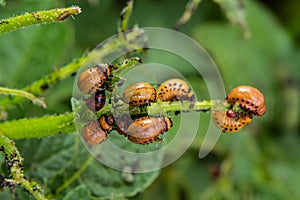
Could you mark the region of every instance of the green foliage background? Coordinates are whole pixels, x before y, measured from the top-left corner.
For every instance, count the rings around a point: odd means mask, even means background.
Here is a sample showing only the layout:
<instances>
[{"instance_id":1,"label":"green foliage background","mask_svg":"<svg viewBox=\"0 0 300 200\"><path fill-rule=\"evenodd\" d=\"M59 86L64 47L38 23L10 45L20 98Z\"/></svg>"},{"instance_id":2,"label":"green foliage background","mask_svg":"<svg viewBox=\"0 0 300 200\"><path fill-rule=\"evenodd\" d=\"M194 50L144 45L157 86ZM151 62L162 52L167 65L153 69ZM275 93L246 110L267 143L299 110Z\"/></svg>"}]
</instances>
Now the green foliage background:
<instances>
[{"instance_id":1,"label":"green foliage background","mask_svg":"<svg viewBox=\"0 0 300 200\"><path fill-rule=\"evenodd\" d=\"M213 58L222 74L227 92L237 85L252 85L258 88L264 93L268 112L260 118L256 118L248 127L235 134L222 134L217 144L209 155L202 159L198 159L198 153L207 125L201 125L194 143L182 157L171 165L159 171L143 174L132 175L135 181L127 181L124 174L105 167L90 158L87 152L75 135L60 135L53 137L37 139L17 140L16 144L25 159L26 175L40 183L44 188L49 198L64 199L99 199L103 198L120 199L127 197L135 199L265 199L295 199L300 198L299 182L300 178L300 163L299 112L300 94L299 90L300 66L300 29L298 24L300 4L295 0L285 1L283 8L281 3L247 0L245 6L247 18L252 35L250 39L246 40L240 27L230 25L219 6L212 1L206 0L200 4L198 9L190 21L181 30L204 46ZM21 88L44 75L82 55L105 39L116 33L119 12L125 4L121 1L96 0L86 1L7 1L4 8L0 7L0 19L27 12L79 4L83 12L79 15L62 23L43 26L35 26L2 35L0 39L0 85L15 88ZM137 24L141 27L155 26L169 28L173 28L177 19L181 16L187 2L155 1L146 0L135 2L131 25ZM71 111L70 100L75 77L70 77L44 94L48 107L47 111L33 106L29 103L25 103L9 112L9 120L23 117L38 116ZM0 199L27 199L31 197L19 188L12 190L6 188L0 192ZM187 72L192 84L205 94L205 88L197 85L197 79ZM7 173L2 153L1 156L1 173ZM200 114L204 122L208 122L209 114Z\"/></svg>"}]
</instances>

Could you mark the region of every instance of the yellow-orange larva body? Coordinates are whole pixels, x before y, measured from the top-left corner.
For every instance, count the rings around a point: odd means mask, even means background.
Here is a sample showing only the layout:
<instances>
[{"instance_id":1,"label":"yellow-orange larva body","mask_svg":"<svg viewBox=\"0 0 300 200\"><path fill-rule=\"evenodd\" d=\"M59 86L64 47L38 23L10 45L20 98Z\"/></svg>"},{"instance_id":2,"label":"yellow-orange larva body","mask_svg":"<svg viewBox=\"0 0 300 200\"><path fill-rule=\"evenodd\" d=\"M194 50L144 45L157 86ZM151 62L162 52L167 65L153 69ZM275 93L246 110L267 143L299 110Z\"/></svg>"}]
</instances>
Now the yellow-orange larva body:
<instances>
[{"instance_id":1,"label":"yellow-orange larva body","mask_svg":"<svg viewBox=\"0 0 300 200\"><path fill-rule=\"evenodd\" d=\"M110 115L102 115L99 120L100 127L105 131L108 132L112 129L112 125L114 124L114 118Z\"/></svg>"},{"instance_id":2,"label":"yellow-orange larva body","mask_svg":"<svg viewBox=\"0 0 300 200\"><path fill-rule=\"evenodd\" d=\"M99 144L107 139L107 132L101 128L99 122L95 120L89 122L83 127L82 132L82 136L84 140L85 140L87 144L91 145L95 145Z\"/></svg>"},{"instance_id":3,"label":"yellow-orange larva body","mask_svg":"<svg viewBox=\"0 0 300 200\"><path fill-rule=\"evenodd\" d=\"M254 114L260 116L264 114L266 110L265 99L264 101L264 96L260 91L253 87L249 86L240 86L235 88L230 92L226 98L226 102L233 104L237 102L239 103L241 107L246 109L250 111Z\"/></svg>"},{"instance_id":4,"label":"yellow-orange larva body","mask_svg":"<svg viewBox=\"0 0 300 200\"><path fill-rule=\"evenodd\" d=\"M168 131L172 126L172 120L167 117L141 117L132 122L128 128L128 139L132 142L138 144L148 144L156 140L160 135L161 134Z\"/></svg>"},{"instance_id":5,"label":"yellow-orange larva body","mask_svg":"<svg viewBox=\"0 0 300 200\"><path fill-rule=\"evenodd\" d=\"M88 68L83 71L80 75L77 81L78 88L84 93L88 94L92 94L96 92L104 83L105 81L109 76L111 72L111 66L107 64L99 64L94 67Z\"/></svg>"},{"instance_id":6,"label":"yellow-orange larva body","mask_svg":"<svg viewBox=\"0 0 300 200\"><path fill-rule=\"evenodd\" d=\"M123 99L125 103L127 103L132 106L137 106L148 105L152 102L156 102L157 100L157 95L156 90L153 86L148 83L144 82L138 82L130 85L124 90L123 95Z\"/></svg>"},{"instance_id":7,"label":"yellow-orange larva body","mask_svg":"<svg viewBox=\"0 0 300 200\"><path fill-rule=\"evenodd\" d=\"M239 117L236 121L235 118L229 117L227 116L226 111L212 111L212 117L213 121L217 127L221 129L224 132L232 132L230 133L236 132L240 130L252 121L251 117L249 115L239 116Z\"/></svg>"},{"instance_id":8,"label":"yellow-orange larva body","mask_svg":"<svg viewBox=\"0 0 300 200\"><path fill-rule=\"evenodd\" d=\"M194 98L194 94L187 83L183 80L175 78L176 79L170 79L162 83L159 87L157 91L158 91L158 98L162 101L176 101L189 100L193 100Z\"/></svg>"}]
</instances>

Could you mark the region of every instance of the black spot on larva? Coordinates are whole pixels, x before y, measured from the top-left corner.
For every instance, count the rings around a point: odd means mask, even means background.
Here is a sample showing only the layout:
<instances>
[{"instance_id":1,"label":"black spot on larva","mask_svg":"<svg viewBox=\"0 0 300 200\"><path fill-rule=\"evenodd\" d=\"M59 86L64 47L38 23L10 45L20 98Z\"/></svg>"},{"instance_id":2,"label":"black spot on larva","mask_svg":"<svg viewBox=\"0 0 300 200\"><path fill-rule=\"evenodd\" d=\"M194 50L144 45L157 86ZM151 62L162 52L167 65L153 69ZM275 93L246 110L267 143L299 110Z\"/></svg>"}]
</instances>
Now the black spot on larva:
<instances>
[{"instance_id":1,"label":"black spot on larva","mask_svg":"<svg viewBox=\"0 0 300 200\"><path fill-rule=\"evenodd\" d=\"M251 106L254 106L253 102L252 104L251 102Z\"/></svg>"},{"instance_id":2,"label":"black spot on larva","mask_svg":"<svg viewBox=\"0 0 300 200\"><path fill-rule=\"evenodd\" d=\"M234 128L235 131L239 130L237 129L239 128Z\"/></svg>"},{"instance_id":3,"label":"black spot on larva","mask_svg":"<svg viewBox=\"0 0 300 200\"><path fill-rule=\"evenodd\" d=\"M256 110L258 107L259 106L255 106Z\"/></svg>"},{"instance_id":4,"label":"black spot on larva","mask_svg":"<svg viewBox=\"0 0 300 200\"><path fill-rule=\"evenodd\" d=\"M229 130L227 129L229 128L224 128L225 131Z\"/></svg>"},{"instance_id":5,"label":"black spot on larva","mask_svg":"<svg viewBox=\"0 0 300 200\"><path fill-rule=\"evenodd\" d=\"M43 90L49 89L49 87L48 83L46 83L42 85L39 87Z\"/></svg>"},{"instance_id":6,"label":"black spot on larva","mask_svg":"<svg viewBox=\"0 0 300 200\"><path fill-rule=\"evenodd\" d=\"M239 101L239 98L236 98L237 101Z\"/></svg>"},{"instance_id":7,"label":"black spot on larva","mask_svg":"<svg viewBox=\"0 0 300 200\"><path fill-rule=\"evenodd\" d=\"M249 104L251 102L247 101L246 100L246 104Z\"/></svg>"},{"instance_id":8,"label":"black spot on larva","mask_svg":"<svg viewBox=\"0 0 300 200\"><path fill-rule=\"evenodd\" d=\"M232 131L232 128L230 128L229 131Z\"/></svg>"},{"instance_id":9,"label":"black spot on larva","mask_svg":"<svg viewBox=\"0 0 300 200\"><path fill-rule=\"evenodd\" d=\"M245 102L244 98L242 98L241 101L244 102Z\"/></svg>"},{"instance_id":10,"label":"black spot on larva","mask_svg":"<svg viewBox=\"0 0 300 200\"><path fill-rule=\"evenodd\" d=\"M177 82L174 82L173 85L176 86L177 84Z\"/></svg>"}]
</instances>

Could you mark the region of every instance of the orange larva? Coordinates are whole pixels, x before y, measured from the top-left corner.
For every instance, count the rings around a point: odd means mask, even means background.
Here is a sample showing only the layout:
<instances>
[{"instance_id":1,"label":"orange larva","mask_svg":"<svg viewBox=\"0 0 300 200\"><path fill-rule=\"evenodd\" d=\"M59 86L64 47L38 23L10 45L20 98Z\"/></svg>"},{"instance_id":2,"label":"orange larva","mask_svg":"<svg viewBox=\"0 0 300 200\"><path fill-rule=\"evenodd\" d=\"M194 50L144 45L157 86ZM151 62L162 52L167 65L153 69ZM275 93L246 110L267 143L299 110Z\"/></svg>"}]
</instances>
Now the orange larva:
<instances>
[{"instance_id":1,"label":"orange larva","mask_svg":"<svg viewBox=\"0 0 300 200\"><path fill-rule=\"evenodd\" d=\"M194 94L192 90L191 90L189 86L184 80L178 79L174 78L176 79L170 79L162 83L159 87L157 91L158 91L158 98L162 101L176 101L189 100L193 100L194 98Z\"/></svg>"},{"instance_id":2,"label":"orange larva","mask_svg":"<svg viewBox=\"0 0 300 200\"><path fill-rule=\"evenodd\" d=\"M98 111L105 105L106 97L105 91L104 89L102 90L97 90L95 94L90 97L85 99L86 104L89 109L93 111Z\"/></svg>"},{"instance_id":3,"label":"orange larva","mask_svg":"<svg viewBox=\"0 0 300 200\"><path fill-rule=\"evenodd\" d=\"M92 94L96 92L104 83L105 81L109 76L111 72L111 66L107 64L99 64L94 67L89 68L83 71L80 75L77 82L78 88L84 93L88 94Z\"/></svg>"},{"instance_id":4,"label":"orange larva","mask_svg":"<svg viewBox=\"0 0 300 200\"><path fill-rule=\"evenodd\" d=\"M248 115L244 115L240 116L239 117L236 121L235 118L229 117L226 115L226 111L212 111L212 115L213 121L217 127L221 129L224 132L236 132L238 131L251 122L252 118Z\"/></svg>"},{"instance_id":5,"label":"orange larva","mask_svg":"<svg viewBox=\"0 0 300 200\"><path fill-rule=\"evenodd\" d=\"M105 131L107 132L111 131L112 127L112 126L114 123L114 118L110 115L102 115L99 120L100 127Z\"/></svg>"},{"instance_id":6,"label":"orange larva","mask_svg":"<svg viewBox=\"0 0 300 200\"><path fill-rule=\"evenodd\" d=\"M161 134L168 131L172 126L172 120L167 117L143 117L136 119L133 123L132 122L128 128L128 139L132 142L138 144L148 144L154 141L159 138L160 134Z\"/></svg>"},{"instance_id":7,"label":"orange larva","mask_svg":"<svg viewBox=\"0 0 300 200\"><path fill-rule=\"evenodd\" d=\"M148 83L144 82L138 82L128 86L124 91L123 94L123 99L125 103L127 103L132 106L137 106L148 105L152 102L156 102L157 98L157 95L156 90L153 86Z\"/></svg>"},{"instance_id":8,"label":"orange larva","mask_svg":"<svg viewBox=\"0 0 300 200\"><path fill-rule=\"evenodd\" d=\"M101 128L99 122L95 120L89 122L83 127L82 134L83 138L86 142L87 144L91 145L95 145L99 144L107 139L107 132Z\"/></svg>"},{"instance_id":9,"label":"orange larva","mask_svg":"<svg viewBox=\"0 0 300 200\"><path fill-rule=\"evenodd\" d=\"M226 98L227 102L233 104L237 102L239 103L241 107L246 109L253 113L254 114L260 116L264 114L266 110L266 104L265 106L264 96L260 91L253 87L249 86L240 86L235 88L230 92Z\"/></svg>"}]
</instances>

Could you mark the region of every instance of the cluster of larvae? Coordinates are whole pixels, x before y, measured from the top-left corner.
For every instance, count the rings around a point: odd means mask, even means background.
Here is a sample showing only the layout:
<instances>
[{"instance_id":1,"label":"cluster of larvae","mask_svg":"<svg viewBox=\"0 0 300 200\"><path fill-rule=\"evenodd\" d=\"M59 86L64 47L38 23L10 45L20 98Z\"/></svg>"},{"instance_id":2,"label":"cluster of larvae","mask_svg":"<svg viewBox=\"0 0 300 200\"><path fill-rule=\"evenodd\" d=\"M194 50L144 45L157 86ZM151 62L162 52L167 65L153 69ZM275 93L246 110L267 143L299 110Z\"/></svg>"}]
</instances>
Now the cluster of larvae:
<instances>
[{"instance_id":1,"label":"cluster of larvae","mask_svg":"<svg viewBox=\"0 0 300 200\"><path fill-rule=\"evenodd\" d=\"M266 107L265 103L264 96L259 90L251 86L238 86L231 91L226 98L225 101L231 105L231 109L224 111L212 111L212 118L214 123L218 127L224 132L236 132L238 131L250 123L252 120L253 115L259 116L263 115L266 111ZM232 108L237 102L242 109L246 111L241 113L234 112Z\"/></svg>"},{"instance_id":2,"label":"cluster of larvae","mask_svg":"<svg viewBox=\"0 0 300 200\"><path fill-rule=\"evenodd\" d=\"M97 120L90 121L82 128L82 138L90 145L94 145L99 144L107 139L107 135L114 129L120 134L126 136L131 142L139 144L148 144L154 141L161 141L160 135L169 130L172 126L172 120L165 116L156 117L144 116L137 118L133 120L127 115L117 119L112 116L103 115ZM194 101L194 94L187 83L183 80L175 78L174 79L170 79L162 83L157 90L150 84L146 82L137 82L130 85L124 90L122 98L123 101L133 107L139 107L151 104L159 99L161 101L180 101L187 100ZM89 95L89 97L83 99L90 110L97 112L104 107L106 100L106 82L111 74L111 66L107 64L100 64L83 71L80 75L77 82L78 88L84 93Z\"/></svg>"}]
</instances>

